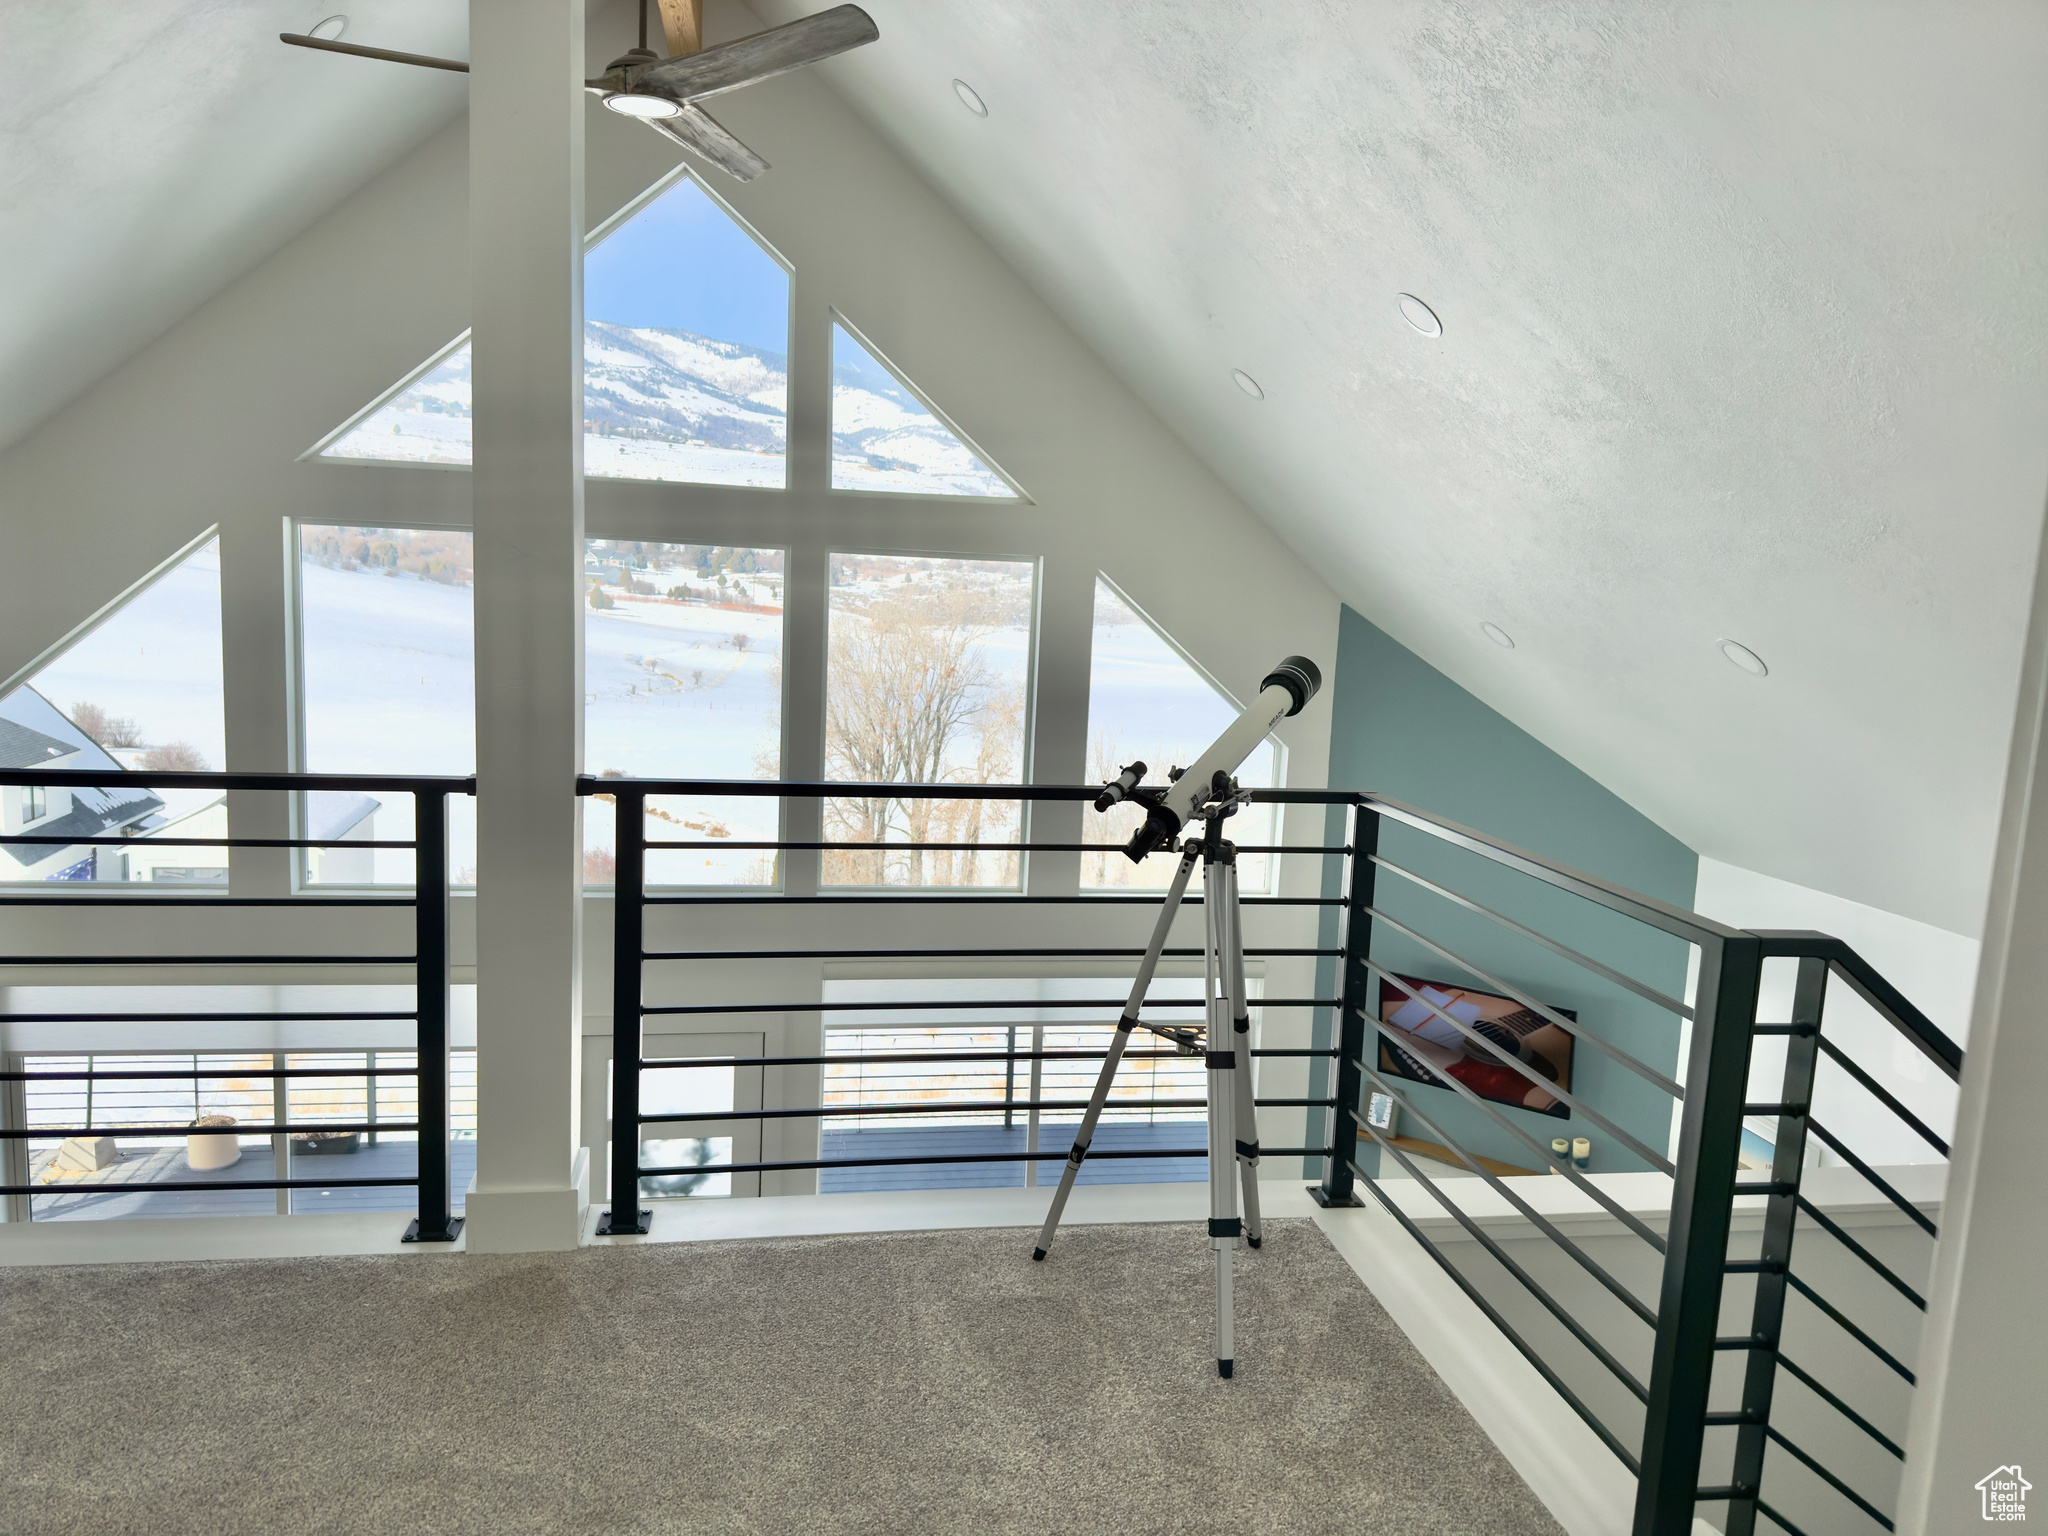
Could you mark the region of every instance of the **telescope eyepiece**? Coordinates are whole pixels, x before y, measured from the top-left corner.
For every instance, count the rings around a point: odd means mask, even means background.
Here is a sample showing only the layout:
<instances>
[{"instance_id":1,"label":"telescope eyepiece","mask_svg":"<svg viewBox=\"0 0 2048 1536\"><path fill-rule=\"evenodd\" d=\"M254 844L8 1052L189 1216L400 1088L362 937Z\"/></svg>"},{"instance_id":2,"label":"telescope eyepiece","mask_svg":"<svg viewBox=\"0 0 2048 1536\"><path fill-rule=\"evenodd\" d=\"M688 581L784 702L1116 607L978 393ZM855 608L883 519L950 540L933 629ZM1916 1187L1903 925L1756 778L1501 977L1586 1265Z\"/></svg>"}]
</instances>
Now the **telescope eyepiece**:
<instances>
[{"instance_id":1,"label":"telescope eyepiece","mask_svg":"<svg viewBox=\"0 0 2048 1536\"><path fill-rule=\"evenodd\" d=\"M1294 703L1287 713L1290 717L1300 712L1319 689L1322 679L1319 668L1311 659L1297 655L1290 655L1282 660L1262 681L1260 690L1275 686L1284 687L1291 695Z\"/></svg>"},{"instance_id":2,"label":"telescope eyepiece","mask_svg":"<svg viewBox=\"0 0 2048 1536\"><path fill-rule=\"evenodd\" d=\"M1104 812L1128 798L1147 772L1147 766L1141 759L1122 768L1117 779L1104 786L1094 803L1094 808L1099 812Z\"/></svg>"}]
</instances>

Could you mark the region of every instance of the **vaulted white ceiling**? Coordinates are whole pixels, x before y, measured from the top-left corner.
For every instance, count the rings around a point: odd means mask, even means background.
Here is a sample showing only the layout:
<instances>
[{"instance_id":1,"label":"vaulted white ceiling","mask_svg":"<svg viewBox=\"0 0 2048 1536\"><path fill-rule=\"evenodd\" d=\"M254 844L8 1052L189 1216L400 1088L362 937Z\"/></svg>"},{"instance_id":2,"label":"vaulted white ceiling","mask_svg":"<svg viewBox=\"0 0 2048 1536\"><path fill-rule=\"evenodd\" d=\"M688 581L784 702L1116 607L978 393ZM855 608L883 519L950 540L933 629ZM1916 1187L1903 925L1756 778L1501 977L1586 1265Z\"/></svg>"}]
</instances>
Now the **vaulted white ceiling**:
<instances>
[{"instance_id":1,"label":"vaulted white ceiling","mask_svg":"<svg viewBox=\"0 0 2048 1536\"><path fill-rule=\"evenodd\" d=\"M319 54L279 43L282 31L303 32L334 11L350 14L352 41L466 59L467 5L461 0L182 0L162 5L13 0L0 6L0 431L0 450L306 226L365 179L467 106L460 76Z\"/></svg>"},{"instance_id":2,"label":"vaulted white ceiling","mask_svg":"<svg viewBox=\"0 0 2048 1536\"><path fill-rule=\"evenodd\" d=\"M1739 4L1309 3L867 0L882 42L827 66L831 78L1081 330L1183 437L1360 611L1704 853L1970 933L1980 925L2034 551L2048 476L2048 8L2037 4ZM1443 320L1440 339L1421 336L1396 311L1400 292L1421 295ZM1736 671L1715 647L1726 636L1766 658L1767 680ZM805 0L760 0L776 22L814 8ZM955 99L956 76L982 96L985 120ZM1482 636L1482 619L1514 636L1513 652ZM1256 403L1231 381L1236 368L1265 390Z\"/></svg>"},{"instance_id":3,"label":"vaulted white ceiling","mask_svg":"<svg viewBox=\"0 0 2048 1536\"><path fill-rule=\"evenodd\" d=\"M1704 853L1970 933L1981 920L2032 556L2048 480L2048 15L2039 3L1653 5L1092 0L866 0L883 40L822 68L1193 447L1361 612ZM25 0L0 14L0 448L201 302L464 106L460 77L297 52L274 41L328 12L283 0L198 0L156 9ZM464 0L332 0L358 41L466 57ZM1427 299L1445 329L1425 339L1396 310L1402 291ZM1735 671L1714 647L1731 636L1767 659L1767 680ZM770 23L820 8L813 0L756 0ZM970 116L951 90L957 76L981 93L989 116ZM1486 619L1516 638L1509 652L1480 635Z\"/></svg>"}]
</instances>

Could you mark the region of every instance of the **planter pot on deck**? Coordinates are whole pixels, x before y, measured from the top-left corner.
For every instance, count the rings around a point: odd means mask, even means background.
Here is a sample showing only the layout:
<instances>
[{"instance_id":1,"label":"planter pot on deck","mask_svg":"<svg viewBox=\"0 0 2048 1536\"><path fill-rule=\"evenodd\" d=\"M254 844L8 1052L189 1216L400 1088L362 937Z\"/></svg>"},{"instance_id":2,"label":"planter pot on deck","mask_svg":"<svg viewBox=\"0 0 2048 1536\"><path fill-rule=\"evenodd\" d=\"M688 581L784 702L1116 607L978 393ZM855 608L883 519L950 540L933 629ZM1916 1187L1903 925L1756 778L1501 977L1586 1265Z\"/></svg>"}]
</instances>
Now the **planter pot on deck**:
<instances>
[{"instance_id":1,"label":"planter pot on deck","mask_svg":"<svg viewBox=\"0 0 2048 1536\"><path fill-rule=\"evenodd\" d=\"M234 1165L241 1158L241 1150L237 1136L231 1128L237 1123L233 1116L207 1115L193 1122L194 1129L188 1132L186 1157L188 1165L193 1171L217 1171ZM201 1131L197 1127L222 1126L230 1128L223 1131Z\"/></svg>"}]
</instances>

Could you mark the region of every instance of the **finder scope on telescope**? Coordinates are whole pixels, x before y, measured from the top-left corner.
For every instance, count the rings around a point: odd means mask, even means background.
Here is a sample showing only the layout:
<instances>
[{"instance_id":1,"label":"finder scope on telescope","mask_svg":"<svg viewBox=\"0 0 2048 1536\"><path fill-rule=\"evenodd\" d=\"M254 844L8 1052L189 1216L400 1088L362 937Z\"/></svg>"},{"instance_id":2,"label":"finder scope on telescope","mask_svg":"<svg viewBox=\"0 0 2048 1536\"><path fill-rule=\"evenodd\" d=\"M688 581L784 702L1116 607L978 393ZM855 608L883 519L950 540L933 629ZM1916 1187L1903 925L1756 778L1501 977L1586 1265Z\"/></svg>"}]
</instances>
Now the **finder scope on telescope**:
<instances>
[{"instance_id":1,"label":"finder scope on telescope","mask_svg":"<svg viewBox=\"0 0 2048 1536\"><path fill-rule=\"evenodd\" d=\"M1232 775L1280 719L1299 713L1320 688L1321 674L1314 661L1298 655L1285 657L1263 680L1256 700L1165 790L1138 790L1138 783L1146 771L1144 762L1134 762L1097 797L1096 809L1106 810L1123 799L1141 799L1148 807L1148 817L1123 850L1135 864L1167 844L1210 798L1217 774Z\"/></svg>"}]
</instances>

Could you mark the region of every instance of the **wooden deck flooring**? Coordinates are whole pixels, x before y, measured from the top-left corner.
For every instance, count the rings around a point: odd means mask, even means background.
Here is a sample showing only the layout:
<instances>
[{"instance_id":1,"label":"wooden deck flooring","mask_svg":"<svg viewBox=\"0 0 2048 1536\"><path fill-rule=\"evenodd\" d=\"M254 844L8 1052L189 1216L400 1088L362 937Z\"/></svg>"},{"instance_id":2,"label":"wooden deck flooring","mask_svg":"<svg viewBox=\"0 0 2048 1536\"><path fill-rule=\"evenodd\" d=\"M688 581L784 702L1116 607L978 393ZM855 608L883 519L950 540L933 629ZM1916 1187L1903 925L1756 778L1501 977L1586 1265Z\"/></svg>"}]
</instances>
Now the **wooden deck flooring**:
<instances>
[{"instance_id":1,"label":"wooden deck flooring","mask_svg":"<svg viewBox=\"0 0 2048 1536\"><path fill-rule=\"evenodd\" d=\"M1024 1125L960 1126L891 1130L826 1131L822 1136L824 1158L885 1157L1023 1152L1027 1143ZM1020 1187L1025 1181L1022 1161L821 1169L819 1193L837 1193L948 1188ZM1116 1158L1084 1163L1076 1182L1086 1184L1200 1182L1207 1177L1206 1160L1199 1158ZM1100 1125L1093 1142L1093 1150L1162 1150L1204 1147L1207 1133L1203 1120L1180 1123ZM1075 1123L1042 1125L1039 1151L1063 1156L1073 1142ZM1048 1187L1058 1182L1061 1164L1057 1159L1039 1162L1039 1183Z\"/></svg>"}]
</instances>

